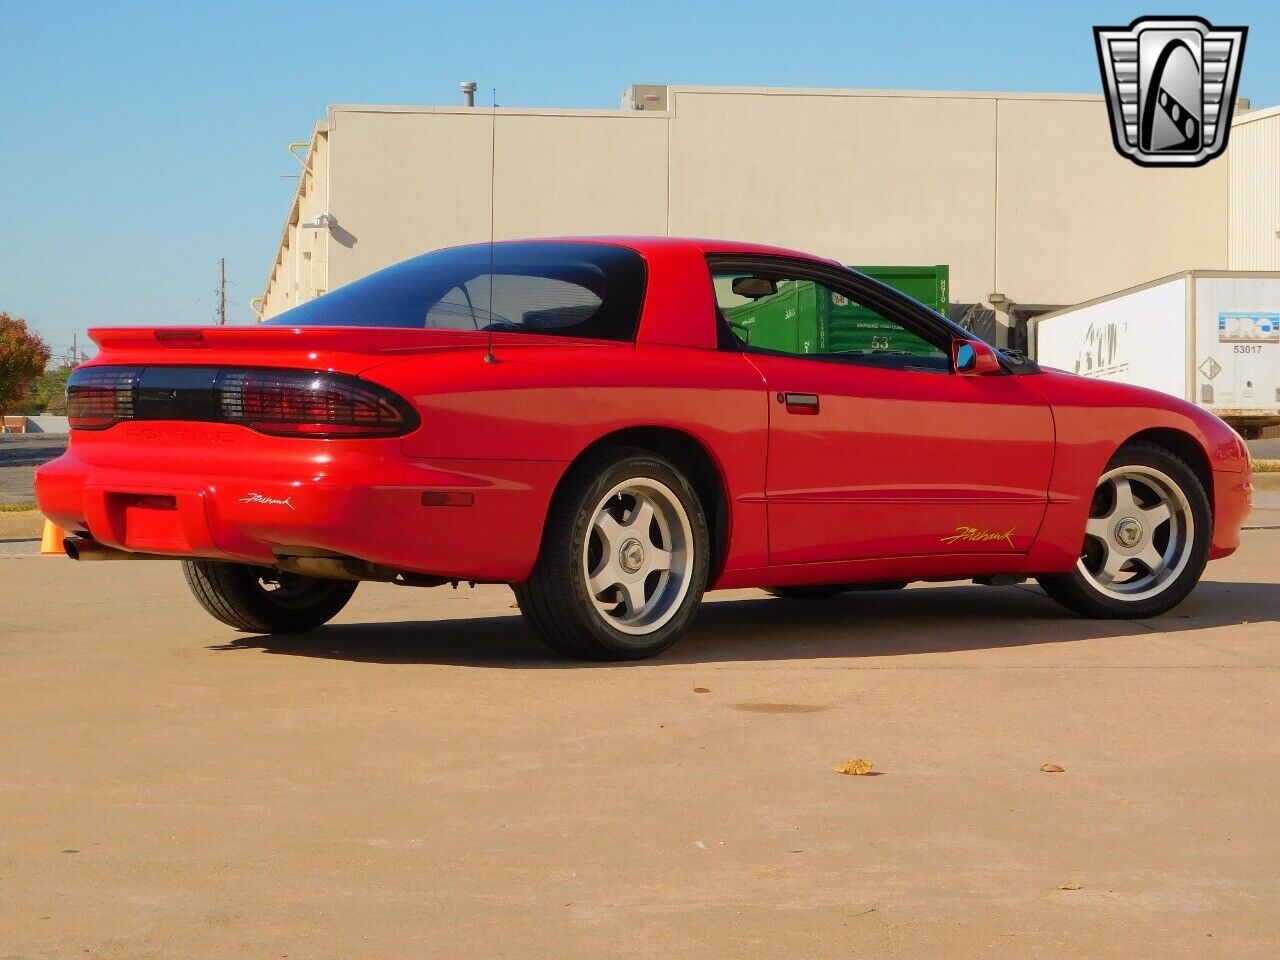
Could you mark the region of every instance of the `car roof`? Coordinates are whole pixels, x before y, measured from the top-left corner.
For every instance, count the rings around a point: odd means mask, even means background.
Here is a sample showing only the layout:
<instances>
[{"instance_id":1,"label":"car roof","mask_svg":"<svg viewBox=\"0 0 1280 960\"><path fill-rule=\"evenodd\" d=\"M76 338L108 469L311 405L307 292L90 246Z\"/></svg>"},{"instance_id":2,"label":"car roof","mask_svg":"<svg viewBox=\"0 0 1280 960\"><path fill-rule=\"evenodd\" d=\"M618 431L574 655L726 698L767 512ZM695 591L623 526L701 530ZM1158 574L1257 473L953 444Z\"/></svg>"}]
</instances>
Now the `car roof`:
<instances>
[{"instance_id":1,"label":"car roof","mask_svg":"<svg viewBox=\"0 0 1280 960\"><path fill-rule=\"evenodd\" d=\"M733 256L774 256L840 267L836 261L777 246L750 242L683 237L618 235L614 236L567 236L513 239L494 242L496 246L527 244L594 244L634 250L648 263L654 276L661 278L659 283L648 282L636 343L715 349L720 333L714 321L716 311L712 286L709 281L705 256L716 254ZM480 243L467 245L472 248L486 246Z\"/></svg>"},{"instance_id":2,"label":"car roof","mask_svg":"<svg viewBox=\"0 0 1280 960\"><path fill-rule=\"evenodd\" d=\"M736 241L707 238L639 235L589 235L585 236L559 236L497 241L499 245L510 243L538 242L592 243L632 248L642 254L651 251L669 250L673 248L695 249L703 254L758 255L780 256L818 261L838 265L838 261L806 252L774 245L745 241Z\"/></svg>"}]
</instances>

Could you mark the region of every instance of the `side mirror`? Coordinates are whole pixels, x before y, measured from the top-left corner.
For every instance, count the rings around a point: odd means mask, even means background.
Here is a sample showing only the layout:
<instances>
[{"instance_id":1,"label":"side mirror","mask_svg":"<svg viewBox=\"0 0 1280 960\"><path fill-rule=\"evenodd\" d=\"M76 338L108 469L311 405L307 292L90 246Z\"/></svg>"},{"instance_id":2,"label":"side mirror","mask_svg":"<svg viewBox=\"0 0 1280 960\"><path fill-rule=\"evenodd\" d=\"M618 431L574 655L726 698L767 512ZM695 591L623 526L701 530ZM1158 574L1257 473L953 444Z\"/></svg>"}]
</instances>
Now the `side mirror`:
<instances>
[{"instance_id":1,"label":"side mirror","mask_svg":"<svg viewBox=\"0 0 1280 960\"><path fill-rule=\"evenodd\" d=\"M732 281L731 289L734 294L745 298L754 300L773 295L777 290L777 283L766 278L750 276L736 278Z\"/></svg>"},{"instance_id":2,"label":"side mirror","mask_svg":"<svg viewBox=\"0 0 1280 960\"><path fill-rule=\"evenodd\" d=\"M953 368L956 373L964 375L979 376L998 374L1003 372L1003 368L997 355L993 349L983 342L957 339L953 341L952 350Z\"/></svg>"}]
</instances>

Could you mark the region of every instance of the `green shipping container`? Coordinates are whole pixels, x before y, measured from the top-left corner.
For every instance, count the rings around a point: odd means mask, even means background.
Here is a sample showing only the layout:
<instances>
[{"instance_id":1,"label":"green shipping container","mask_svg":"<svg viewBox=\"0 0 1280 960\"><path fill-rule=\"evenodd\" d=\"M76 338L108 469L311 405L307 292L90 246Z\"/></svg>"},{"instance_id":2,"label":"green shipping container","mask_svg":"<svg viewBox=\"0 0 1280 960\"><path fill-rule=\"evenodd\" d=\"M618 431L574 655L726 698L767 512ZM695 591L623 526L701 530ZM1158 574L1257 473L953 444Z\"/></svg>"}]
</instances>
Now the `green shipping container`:
<instances>
[{"instance_id":1,"label":"green shipping container","mask_svg":"<svg viewBox=\"0 0 1280 960\"><path fill-rule=\"evenodd\" d=\"M748 339L752 345L798 354L841 351L882 350L926 354L936 352L931 345L839 295L807 281L785 281L773 295L725 308L723 312L739 336ZM853 267L859 271L917 300L945 316L950 308L948 291L949 269L947 265L930 266L887 266Z\"/></svg>"}]
</instances>

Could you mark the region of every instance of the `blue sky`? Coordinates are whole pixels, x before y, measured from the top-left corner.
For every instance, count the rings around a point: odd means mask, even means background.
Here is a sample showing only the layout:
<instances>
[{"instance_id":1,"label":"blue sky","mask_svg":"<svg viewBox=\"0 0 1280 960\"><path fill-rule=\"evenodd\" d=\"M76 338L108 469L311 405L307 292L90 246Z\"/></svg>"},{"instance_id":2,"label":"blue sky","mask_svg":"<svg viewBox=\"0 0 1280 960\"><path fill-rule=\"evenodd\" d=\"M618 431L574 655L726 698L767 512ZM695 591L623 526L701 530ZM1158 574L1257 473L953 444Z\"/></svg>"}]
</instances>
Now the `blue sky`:
<instances>
[{"instance_id":1,"label":"blue sky","mask_svg":"<svg viewBox=\"0 0 1280 960\"><path fill-rule=\"evenodd\" d=\"M1109 3L824 3L787 0L596 2L370 2L70 3L7 0L0 10L0 309L26 317L58 353L90 325L206 322L213 316L218 257L227 257L232 321L250 322L249 300L261 293L296 180L286 143L305 139L330 102L455 103L460 79L478 80L484 99L495 85L503 106L614 107L630 82L744 85L1098 92L1100 85L1090 27L1125 23L1142 14L1195 13L1215 23L1250 26L1240 91L1258 107L1280 103L1280 3L1201 3L1167 8Z\"/></svg>"}]
</instances>

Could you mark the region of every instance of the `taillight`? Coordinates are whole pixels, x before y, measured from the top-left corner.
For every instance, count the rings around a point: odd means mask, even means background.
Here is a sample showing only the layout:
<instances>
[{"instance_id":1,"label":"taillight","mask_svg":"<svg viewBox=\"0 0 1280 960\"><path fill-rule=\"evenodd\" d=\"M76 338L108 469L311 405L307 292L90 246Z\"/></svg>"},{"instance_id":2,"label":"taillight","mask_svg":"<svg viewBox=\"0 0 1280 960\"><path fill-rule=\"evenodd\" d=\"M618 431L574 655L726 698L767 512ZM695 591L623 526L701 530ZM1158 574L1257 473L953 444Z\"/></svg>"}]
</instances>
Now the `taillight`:
<instances>
[{"instance_id":1,"label":"taillight","mask_svg":"<svg viewBox=\"0 0 1280 960\"><path fill-rule=\"evenodd\" d=\"M262 432L279 435L302 435L314 437L369 437L392 436L407 432L416 418L400 398L378 386L347 375L267 370L225 370L219 372L215 385L222 420L245 425Z\"/></svg>"},{"instance_id":2,"label":"taillight","mask_svg":"<svg viewBox=\"0 0 1280 960\"><path fill-rule=\"evenodd\" d=\"M347 374L266 369L161 366L151 367L88 366L73 371L67 389L70 427L79 430L102 430L124 420L162 420L233 423L273 435L324 438L390 437L409 432L420 422L409 403L380 386Z\"/></svg>"},{"instance_id":3,"label":"taillight","mask_svg":"<svg viewBox=\"0 0 1280 960\"><path fill-rule=\"evenodd\" d=\"M134 389L142 368L112 367L89 367L75 370L69 378L67 388L68 419L71 428L87 430L104 429L122 420L132 419L134 415Z\"/></svg>"}]
</instances>

